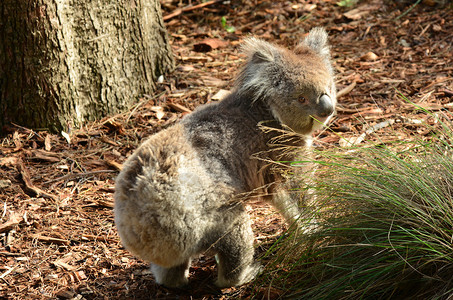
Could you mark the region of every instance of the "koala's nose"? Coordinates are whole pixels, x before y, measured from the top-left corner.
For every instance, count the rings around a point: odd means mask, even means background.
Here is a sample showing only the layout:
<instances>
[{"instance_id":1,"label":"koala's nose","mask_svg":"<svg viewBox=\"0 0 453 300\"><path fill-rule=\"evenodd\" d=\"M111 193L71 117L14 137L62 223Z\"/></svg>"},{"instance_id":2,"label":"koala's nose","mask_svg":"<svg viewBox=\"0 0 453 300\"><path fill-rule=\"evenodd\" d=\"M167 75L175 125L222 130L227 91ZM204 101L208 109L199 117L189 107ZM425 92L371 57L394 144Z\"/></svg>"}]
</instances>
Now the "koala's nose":
<instances>
[{"instance_id":1,"label":"koala's nose","mask_svg":"<svg viewBox=\"0 0 453 300\"><path fill-rule=\"evenodd\" d=\"M324 94L320 97L318 105L318 113L320 117L327 117L331 115L334 111L334 105L332 100L329 96Z\"/></svg>"}]
</instances>

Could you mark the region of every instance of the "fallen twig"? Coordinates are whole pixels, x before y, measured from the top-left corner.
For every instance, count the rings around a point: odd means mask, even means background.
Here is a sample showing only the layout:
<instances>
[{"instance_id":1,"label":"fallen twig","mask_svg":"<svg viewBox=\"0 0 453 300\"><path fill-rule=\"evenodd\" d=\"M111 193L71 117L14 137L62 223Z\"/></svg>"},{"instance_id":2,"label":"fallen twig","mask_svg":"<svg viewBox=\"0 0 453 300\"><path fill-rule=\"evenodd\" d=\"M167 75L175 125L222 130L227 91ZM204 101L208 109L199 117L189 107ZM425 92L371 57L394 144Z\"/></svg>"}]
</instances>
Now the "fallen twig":
<instances>
[{"instance_id":1,"label":"fallen twig","mask_svg":"<svg viewBox=\"0 0 453 300\"><path fill-rule=\"evenodd\" d=\"M98 241L111 242L118 242L118 240L113 238L98 236L87 234L82 234L82 240Z\"/></svg>"},{"instance_id":2,"label":"fallen twig","mask_svg":"<svg viewBox=\"0 0 453 300\"><path fill-rule=\"evenodd\" d=\"M353 83L339 91L336 96L337 98L337 99L342 97L349 93L355 88L356 84L355 80Z\"/></svg>"},{"instance_id":3,"label":"fallen twig","mask_svg":"<svg viewBox=\"0 0 453 300\"><path fill-rule=\"evenodd\" d=\"M367 129L366 131L356 138L352 138L346 141L346 146L357 145L361 143L365 138L366 136L371 134L376 131L391 125L395 123L395 119L391 119L379 123L372 126Z\"/></svg>"},{"instance_id":4,"label":"fallen twig","mask_svg":"<svg viewBox=\"0 0 453 300\"><path fill-rule=\"evenodd\" d=\"M99 171L94 171L82 173L73 173L65 175L61 177L55 179L49 180L43 183L44 184L48 184L60 181L71 179L99 174L106 173L113 173L118 172L115 170L97 170Z\"/></svg>"},{"instance_id":5,"label":"fallen twig","mask_svg":"<svg viewBox=\"0 0 453 300\"><path fill-rule=\"evenodd\" d=\"M359 114L379 114L383 113L382 109L378 108L371 107L353 108L347 108L341 105L338 105L337 107L337 111L347 114L354 114L352 115Z\"/></svg>"},{"instance_id":6,"label":"fallen twig","mask_svg":"<svg viewBox=\"0 0 453 300\"><path fill-rule=\"evenodd\" d=\"M34 185L31 180L30 175L23 162L20 158L17 161L17 167L21 175L23 181L25 185L25 191L37 197L44 197L56 200L56 198L54 195L50 194L35 186Z\"/></svg>"},{"instance_id":7,"label":"fallen twig","mask_svg":"<svg viewBox=\"0 0 453 300\"><path fill-rule=\"evenodd\" d=\"M123 170L122 169L122 164L117 162L113 160L110 160L106 159L104 160L106 164L114 168L119 171Z\"/></svg>"},{"instance_id":8,"label":"fallen twig","mask_svg":"<svg viewBox=\"0 0 453 300\"><path fill-rule=\"evenodd\" d=\"M187 6L183 8L177 9L173 12L163 17L163 20L166 21L183 13L184 12L186 12L194 10L207 6L220 2L225 1L223 0L213 0L206 2L198 4L199 5L193 5Z\"/></svg>"},{"instance_id":9,"label":"fallen twig","mask_svg":"<svg viewBox=\"0 0 453 300\"><path fill-rule=\"evenodd\" d=\"M43 242L59 244L68 244L71 242L68 240L57 238L45 236L43 236L39 234L33 234L32 233L31 238L36 239Z\"/></svg>"},{"instance_id":10,"label":"fallen twig","mask_svg":"<svg viewBox=\"0 0 453 300\"><path fill-rule=\"evenodd\" d=\"M191 111L191 110L181 105L171 102L167 102L166 105L170 108L176 111L184 113L190 113Z\"/></svg>"},{"instance_id":11,"label":"fallen twig","mask_svg":"<svg viewBox=\"0 0 453 300\"><path fill-rule=\"evenodd\" d=\"M0 279L2 279L12 272L18 267L16 266L15 266L11 268L8 268L8 270L2 274L0 275Z\"/></svg>"},{"instance_id":12,"label":"fallen twig","mask_svg":"<svg viewBox=\"0 0 453 300\"><path fill-rule=\"evenodd\" d=\"M93 203L88 205L84 205L83 207L100 206L114 209L114 203L113 201L103 200L93 200Z\"/></svg>"},{"instance_id":13,"label":"fallen twig","mask_svg":"<svg viewBox=\"0 0 453 300\"><path fill-rule=\"evenodd\" d=\"M59 153L55 153L43 150L37 149L32 151L32 157L30 158L35 159L45 161L53 163L56 163L61 161L61 156Z\"/></svg>"},{"instance_id":14,"label":"fallen twig","mask_svg":"<svg viewBox=\"0 0 453 300\"><path fill-rule=\"evenodd\" d=\"M417 0L416 3L415 3L404 12L400 15L394 19L396 21L405 16L406 15L416 7L421 1L422 0Z\"/></svg>"},{"instance_id":15,"label":"fallen twig","mask_svg":"<svg viewBox=\"0 0 453 300\"><path fill-rule=\"evenodd\" d=\"M449 90L445 88L444 89L440 89L439 92L441 92L445 94L445 96L453 96L453 91Z\"/></svg>"}]
</instances>

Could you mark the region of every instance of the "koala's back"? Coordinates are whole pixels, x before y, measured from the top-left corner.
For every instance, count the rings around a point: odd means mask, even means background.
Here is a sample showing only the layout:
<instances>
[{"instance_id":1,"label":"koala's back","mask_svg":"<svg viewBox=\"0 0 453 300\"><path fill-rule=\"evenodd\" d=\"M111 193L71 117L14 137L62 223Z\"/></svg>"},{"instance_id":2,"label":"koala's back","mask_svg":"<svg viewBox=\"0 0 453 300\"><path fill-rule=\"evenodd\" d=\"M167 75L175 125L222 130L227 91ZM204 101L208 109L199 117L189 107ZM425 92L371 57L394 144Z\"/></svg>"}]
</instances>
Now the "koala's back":
<instances>
[{"instance_id":1,"label":"koala's back","mask_svg":"<svg viewBox=\"0 0 453 300\"><path fill-rule=\"evenodd\" d=\"M262 176L258 176L256 172L258 167L250 165L257 162L251 159L251 155L256 151L259 133L255 123L247 130L247 121L243 120L242 112L233 110L233 114L224 112L225 108L216 104L203 107L179 123L150 137L136 151L126 162L116 182L115 203L115 219L119 233L126 247L141 257L163 266L174 265L178 257L184 258L191 254L203 251L217 240L224 230L224 224L233 224L244 210L243 206L234 201L235 197L249 188L263 183Z\"/></svg>"},{"instance_id":2,"label":"koala's back","mask_svg":"<svg viewBox=\"0 0 453 300\"><path fill-rule=\"evenodd\" d=\"M272 119L268 110L250 109L248 99L236 98L234 94L232 97L225 99L221 102L204 106L182 121L186 137L213 180L224 183L233 188L236 193L248 192L264 185L271 180L263 167L266 163L252 157L258 153L267 150L270 136L263 133L258 125L261 120L268 120Z\"/></svg>"}]
</instances>

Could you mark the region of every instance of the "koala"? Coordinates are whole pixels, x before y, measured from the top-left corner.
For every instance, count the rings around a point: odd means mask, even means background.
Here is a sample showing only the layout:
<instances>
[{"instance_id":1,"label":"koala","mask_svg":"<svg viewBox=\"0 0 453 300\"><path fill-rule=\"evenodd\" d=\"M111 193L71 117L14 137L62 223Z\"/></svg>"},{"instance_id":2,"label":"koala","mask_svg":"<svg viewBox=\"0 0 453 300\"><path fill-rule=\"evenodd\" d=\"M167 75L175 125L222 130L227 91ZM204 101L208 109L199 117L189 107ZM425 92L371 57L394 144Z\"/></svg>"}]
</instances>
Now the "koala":
<instances>
[{"instance_id":1,"label":"koala","mask_svg":"<svg viewBox=\"0 0 453 300\"><path fill-rule=\"evenodd\" d=\"M128 158L116 180L114 215L119 235L125 247L134 254L151 263L151 269L157 283L174 288L188 284L188 271L192 258L202 253L216 254L218 274L215 284L219 287L239 286L252 280L261 270L260 266L254 259L254 237L249 216L245 208L246 199L259 196L272 203L290 220L297 219L300 209L300 197L296 197L287 191L294 183L288 183L282 173L272 167L271 161L289 162L295 158L294 152L286 149L303 149L302 156L311 145L312 132L328 122L335 110L336 102L336 93L326 30L314 27L293 52L253 37L247 39L243 47L247 61L237 77L232 93L221 101L201 106L178 123L150 137Z\"/></svg>"}]
</instances>

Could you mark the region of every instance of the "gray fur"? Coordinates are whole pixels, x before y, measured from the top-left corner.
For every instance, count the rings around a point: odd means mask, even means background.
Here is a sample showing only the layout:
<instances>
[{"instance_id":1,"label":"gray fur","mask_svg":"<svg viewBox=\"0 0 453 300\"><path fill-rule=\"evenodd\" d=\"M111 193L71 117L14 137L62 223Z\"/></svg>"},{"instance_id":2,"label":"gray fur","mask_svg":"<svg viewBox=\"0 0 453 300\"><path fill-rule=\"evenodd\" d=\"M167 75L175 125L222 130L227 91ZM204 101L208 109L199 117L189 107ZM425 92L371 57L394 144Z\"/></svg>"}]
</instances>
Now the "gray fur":
<instances>
[{"instance_id":1,"label":"gray fur","mask_svg":"<svg viewBox=\"0 0 453 300\"><path fill-rule=\"evenodd\" d=\"M318 28L313 28L308 34L304 41L303 40L302 45L305 45L313 49L317 52L324 58L330 59L330 50L327 42L328 38L328 36L326 32L323 28L317 27Z\"/></svg>"},{"instance_id":2,"label":"gray fur","mask_svg":"<svg viewBox=\"0 0 453 300\"><path fill-rule=\"evenodd\" d=\"M309 155L307 150L311 145L311 133L331 118L336 102L332 68L326 58L327 36L324 30L319 28L311 31L306 40L292 52L255 38L248 38L243 48L248 57L247 63L237 78L235 89L227 98L220 102L202 106L177 124L152 136L142 144L126 162L116 181L115 204L115 221L122 241L126 248L143 259L152 262L152 271L158 283L171 287L179 287L186 284L191 258L205 252L216 254L219 260L217 285L221 287L237 286L252 280L261 269L254 259L253 234L243 200L259 196L271 201L290 221L297 219L300 209L300 198L289 195L288 188L294 187L296 183L286 181L280 170L269 161L290 161L295 158L294 149L298 149L299 155Z\"/></svg>"}]
</instances>

